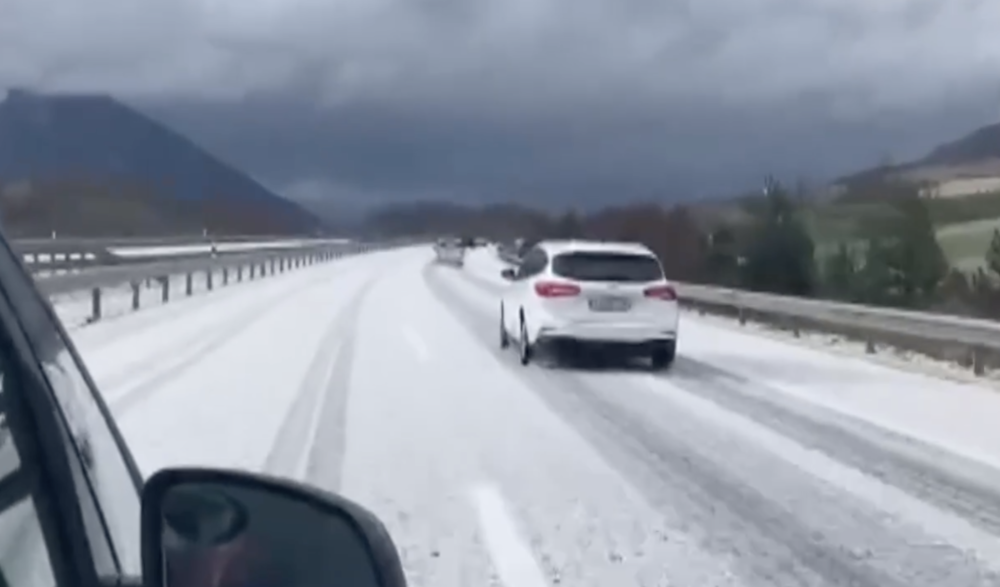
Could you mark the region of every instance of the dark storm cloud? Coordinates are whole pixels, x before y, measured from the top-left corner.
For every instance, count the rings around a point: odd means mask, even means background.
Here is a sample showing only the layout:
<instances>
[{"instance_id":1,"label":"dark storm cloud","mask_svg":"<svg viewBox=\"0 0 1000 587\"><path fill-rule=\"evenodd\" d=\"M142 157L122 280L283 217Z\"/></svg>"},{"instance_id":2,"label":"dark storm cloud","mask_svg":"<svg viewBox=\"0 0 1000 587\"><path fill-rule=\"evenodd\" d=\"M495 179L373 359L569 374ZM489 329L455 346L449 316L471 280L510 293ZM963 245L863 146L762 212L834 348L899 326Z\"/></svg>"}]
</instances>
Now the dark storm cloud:
<instances>
[{"instance_id":1,"label":"dark storm cloud","mask_svg":"<svg viewBox=\"0 0 1000 587\"><path fill-rule=\"evenodd\" d=\"M823 175L870 162L888 152L905 156L992 118L1000 51L1000 2L961 0L174 0L137 4L128 0L0 0L0 85L115 92L149 108L272 184L302 190L392 198L427 193L485 198L550 192L564 199L695 195L737 189L772 169L787 174Z\"/></svg>"}]
</instances>

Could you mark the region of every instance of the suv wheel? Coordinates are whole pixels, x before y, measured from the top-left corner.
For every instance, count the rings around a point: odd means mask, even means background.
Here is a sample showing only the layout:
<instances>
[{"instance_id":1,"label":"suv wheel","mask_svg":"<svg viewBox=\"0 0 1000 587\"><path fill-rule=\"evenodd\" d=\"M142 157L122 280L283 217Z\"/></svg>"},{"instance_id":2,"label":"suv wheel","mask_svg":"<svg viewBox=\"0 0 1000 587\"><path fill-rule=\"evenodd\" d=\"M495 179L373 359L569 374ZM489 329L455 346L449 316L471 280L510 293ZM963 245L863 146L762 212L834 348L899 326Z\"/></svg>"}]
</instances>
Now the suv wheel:
<instances>
[{"instance_id":1,"label":"suv wheel","mask_svg":"<svg viewBox=\"0 0 1000 587\"><path fill-rule=\"evenodd\" d=\"M676 341L666 341L655 346L651 354L651 364L653 369L659 371L668 369L674 362L676 355Z\"/></svg>"},{"instance_id":2,"label":"suv wheel","mask_svg":"<svg viewBox=\"0 0 1000 587\"><path fill-rule=\"evenodd\" d=\"M505 327L505 318L504 307L501 303L500 310L499 332L500 338L500 348L505 349L509 347L510 343L510 339Z\"/></svg>"},{"instance_id":3,"label":"suv wheel","mask_svg":"<svg viewBox=\"0 0 1000 587\"><path fill-rule=\"evenodd\" d=\"M527 365L531 362L533 351L533 349L528 338L527 329L523 317L521 318L520 325L519 348L519 357L522 365Z\"/></svg>"}]
</instances>

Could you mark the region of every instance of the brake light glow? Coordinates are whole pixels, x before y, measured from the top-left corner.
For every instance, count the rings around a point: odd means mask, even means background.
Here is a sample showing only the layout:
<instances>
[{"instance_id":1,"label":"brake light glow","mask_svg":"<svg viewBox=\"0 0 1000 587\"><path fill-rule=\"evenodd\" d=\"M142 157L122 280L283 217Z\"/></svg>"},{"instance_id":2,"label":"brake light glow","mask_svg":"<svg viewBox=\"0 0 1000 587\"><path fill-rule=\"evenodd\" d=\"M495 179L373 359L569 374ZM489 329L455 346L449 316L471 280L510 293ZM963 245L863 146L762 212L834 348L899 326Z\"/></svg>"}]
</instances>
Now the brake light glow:
<instances>
[{"instance_id":1,"label":"brake light glow","mask_svg":"<svg viewBox=\"0 0 1000 587\"><path fill-rule=\"evenodd\" d=\"M573 297L579 295L581 290L578 286L569 283L551 282L537 282L534 287L538 296L545 298Z\"/></svg>"},{"instance_id":2,"label":"brake light glow","mask_svg":"<svg viewBox=\"0 0 1000 587\"><path fill-rule=\"evenodd\" d=\"M677 301L677 296L676 291L671 285L664 285L662 286L654 286L646 289L644 293L647 298L654 298L666 301Z\"/></svg>"}]
</instances>

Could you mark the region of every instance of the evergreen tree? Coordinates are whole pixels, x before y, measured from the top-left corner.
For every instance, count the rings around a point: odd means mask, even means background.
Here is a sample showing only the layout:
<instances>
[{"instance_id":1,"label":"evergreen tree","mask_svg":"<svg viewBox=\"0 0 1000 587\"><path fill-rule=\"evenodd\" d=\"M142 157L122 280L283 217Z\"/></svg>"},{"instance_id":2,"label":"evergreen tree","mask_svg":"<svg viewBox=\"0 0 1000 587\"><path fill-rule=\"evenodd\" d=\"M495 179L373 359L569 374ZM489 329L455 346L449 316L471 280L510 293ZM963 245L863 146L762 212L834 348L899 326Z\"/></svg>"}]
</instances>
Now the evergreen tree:
<instances>
[{"instance_id":1,"label":"evergreen tree","mask_svg":"<svg viewBox=\"0 0 1000 587\"><path fill-rule=\"evenodd\" d=\"M989 247L986 253L986 266L996 279L1000 279L1000 229L995 229L993 233Z\"/></svg>"},{"instance_id":2,"label":"evergreen tree","mask_svg":"<svg viewBox=\"0 0 1000 587\"><path fill-rule=\"evenodd\" d=\"M832 298L844 301L855 301L859 287L858 283L860 271L859 263L852 249L845 243L840 243L835 252L826 259L823 269L823 280L826 291Z\"/></svg>"},{"instance_id":3,"label":"evergreen tree","mask_svg":"<svg viewBox=\"0 0 1000 587\"><path fill-rule=\"evenodd\" d=\"M810 235L798 217L796 207L780 183L769 179L765 187L766 203L750 236L746 253L746 261L742 269L742 284L749 289L790 295L807 296L813 294L815 274L814 244Z\"/></svg>"}]
</instances>

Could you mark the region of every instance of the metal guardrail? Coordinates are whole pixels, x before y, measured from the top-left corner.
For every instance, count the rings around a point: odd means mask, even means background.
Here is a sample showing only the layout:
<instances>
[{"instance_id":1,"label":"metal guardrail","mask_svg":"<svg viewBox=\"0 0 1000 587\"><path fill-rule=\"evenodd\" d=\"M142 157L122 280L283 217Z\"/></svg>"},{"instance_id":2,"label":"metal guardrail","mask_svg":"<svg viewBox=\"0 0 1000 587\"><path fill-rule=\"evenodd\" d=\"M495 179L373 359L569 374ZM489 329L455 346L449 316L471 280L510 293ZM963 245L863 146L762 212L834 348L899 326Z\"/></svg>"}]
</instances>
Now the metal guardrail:
<instances>
[{"instance_id":1,"label":"metal guardrail","mask_svg":"<svg viewBox=\"0 0 1000 587\"><path fill-rule=\"evenodd\" d=\"M977 375L983 374L987 364L997 364L1000 359L1000 322L925 312L911 311L754 292L673 281L681 303L705 311L720 311L737 316L741 325L752 319L772 323L792 331L799 337L800 330L811 329L836 333L864 341L868 352L874 354L876 345L880 342L933 355L959 347L965 351L956 356L949 352L945 358L960 360L969 364ZM516 265L521 261L508 249L499 248L498 255L505 262Z\"/></svg>"},{"instance_id":2,"label":"metal guardrail","mask_svg":"<svg viewBox=\"0 0 1000 587\"><path fill-rule=\"evenodd\" d=\"M206 289L211 290L217 285L216 278L224 285L232 281L251 280L350 255L405 246L409 241L394 241L382 243L352 243L308 245L302 247L255 251L214 257L205 255L195 258L179 258L149 262L91 267L68 273L35 277L36 286L44 294L50 297L73 292L89 291L91 298L91 322L100 319L102 314L102 290L130 285L132 294L132 310L140 309L142 286L156 283L160 285L162 302L169 302L171 277L185 276L185 295L192 295L195 276L204 276Z\"/></svg>"},{"instance_id":3,"label":"metal guardrail","mask_svg":"<svg viewBox=\"0 0 1000 587\"><path fill-rule=\"evenodd\" d=\"M47 247L74 246L78 248L99 247L143 247L176 246L214 242L219 243L237 243L306 240L323 240L324 237L269 236L253 235L219 236L195 234L154 237L99 237L95 238L89 237L29 238L12 239L11 244L16 248L24 247L30 249L36 248L43 249Z\"/></svg>"},{"instance_id":4,"label":"metal guardrail","mask_svg":"<svg viewBox=\"0 0 1000 587\"><path fill-rule=\"evenodd\" d=\"M333 239L321 239L238 236L228 237L176 236L170 237L93 239L87 238L31 239L15 240L11 242L13 248L33 271L62 271L97 266L140 263L186 257L190 258L203 257L209 254L226 255L243 253L248 250L279 249L299 246L311 242L319 244L337 242Z\"/></svg>"}]
</instances>

